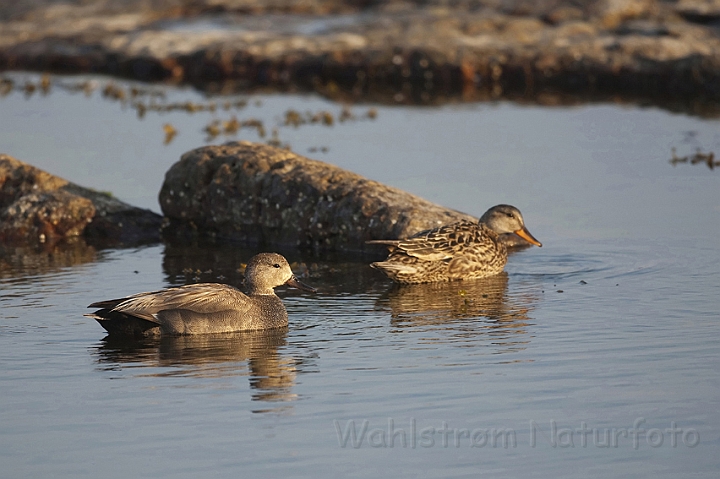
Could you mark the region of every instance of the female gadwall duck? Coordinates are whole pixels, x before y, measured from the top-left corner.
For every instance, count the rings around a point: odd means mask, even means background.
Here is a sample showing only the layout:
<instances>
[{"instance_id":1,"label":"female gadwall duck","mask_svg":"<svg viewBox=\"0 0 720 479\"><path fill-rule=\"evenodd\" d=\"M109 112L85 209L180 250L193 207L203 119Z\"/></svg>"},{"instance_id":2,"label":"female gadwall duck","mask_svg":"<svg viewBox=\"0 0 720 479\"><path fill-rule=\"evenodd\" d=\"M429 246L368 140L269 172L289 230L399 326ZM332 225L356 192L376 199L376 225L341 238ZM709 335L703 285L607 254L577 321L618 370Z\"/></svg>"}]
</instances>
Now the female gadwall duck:
<instances>
[{"instance_id":1,"label":"female gadwall duck","mask_svg":"<svg viewBox=\"0 0 720 479\"><path fill-rule=\"evenodd\" d=\"M368 243L387 245L391 251L386 261L371 263L372 267L379 269L396 282L406 284L481 278L500 273L507 262L507 249L499 235L506 233L513 233L536 246L543 246L530 233L524 225L523 217L518 209L509 205L498 205L489 209L477 222L463 221L418 233L404 240L373 240Z\"/></svg>"},{"instance_id":2,"label":"female gadwall duck","mask_svg":"<svg viewBox=\"0 0 720 479\"><path fill-rule=\"evenodd\" d=\"M283 303L274 293L274 287L285 285L316 293L315 289L301 283L296 279L286 259L277 253L262 253L250 258L245 272L247 296L230 285L211 283L199 283L152 292L140 293L124 298L96 302L87 306L101 308L88 316L97 320L109 333L139 336L179 335L234 332L248 330L258 330L285 327L288 323L288 315Z\"/></svg>"}]
</instances>

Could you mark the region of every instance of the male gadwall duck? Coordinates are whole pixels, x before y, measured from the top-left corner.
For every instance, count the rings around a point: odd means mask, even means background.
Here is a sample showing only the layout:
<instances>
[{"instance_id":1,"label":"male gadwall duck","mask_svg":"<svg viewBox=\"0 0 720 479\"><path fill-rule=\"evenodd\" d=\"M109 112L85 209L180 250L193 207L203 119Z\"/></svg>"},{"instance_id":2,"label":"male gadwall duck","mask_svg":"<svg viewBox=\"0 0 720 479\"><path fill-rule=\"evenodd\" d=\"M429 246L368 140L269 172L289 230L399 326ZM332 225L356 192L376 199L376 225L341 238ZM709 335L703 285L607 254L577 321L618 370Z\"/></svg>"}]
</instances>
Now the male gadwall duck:
<instances>
[{"instance_id":1,"label":"male gadwall duck","mask_svg":"<svg viewBox=\"0 0 720 479\"><path fill-rule=\"evenodd\" d=\"M372 240L367 243L387 245L391 252L385 261L372 263L371 266L380 270L396 282L406 284L472 279L485 277L500 273L507 262L507 249L499 235L513 233L536 246L543 246L530 233L524 225L523 217L518 209L509 205L498 205L491 208L480 218L479 222L463 221L429 230L423 231L403 240Z\"/></svg>"},{"instance_id":2,"label":"male gadwall duck","mask_svg":"<svg viewBox=\"0 0 720 479\"><path fill-rule=\"evenodd\" d=\"M164 335L179 335L234 332L249 330L260 330L284 327L288 325L287 311L279 297L275 295L274 288L285 284L306 291L317 292L314 288L300 283L295 277L286 259L281 255L274 253L260 253L249 260L245 272L247 295L230 285L211 283L200 283L151 292L140 293L123 298L96 302L87 307L102 308L87 316L95 319L111 334L120 334L145 337Z\"/></svg>"}]
</instances>

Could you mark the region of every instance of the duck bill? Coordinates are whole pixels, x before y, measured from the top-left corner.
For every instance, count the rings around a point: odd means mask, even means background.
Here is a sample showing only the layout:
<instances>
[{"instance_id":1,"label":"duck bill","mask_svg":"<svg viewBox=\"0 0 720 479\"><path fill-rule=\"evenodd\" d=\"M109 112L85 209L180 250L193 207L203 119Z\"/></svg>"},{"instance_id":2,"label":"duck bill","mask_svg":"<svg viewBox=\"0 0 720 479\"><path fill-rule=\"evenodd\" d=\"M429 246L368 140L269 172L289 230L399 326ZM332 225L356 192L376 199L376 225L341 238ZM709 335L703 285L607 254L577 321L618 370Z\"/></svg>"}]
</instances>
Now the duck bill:
<instances>
[{"instance_id":1,"label":"duck bill","mask_svg":"<svg viewBox=\"0 0 720 479\"><path fill-rule=\"evenodd\" d=\"M315 293L317 293L316 289L301 282L297 280L296 276L292 276L285 284L287 285L304 291Z\"/></svg>"},{"instance_id":2,"label":"duck bill","mask_svg":"<svg viewBox=\"0 0 720 479\"><path fill-rule=\"evenodd\" d=\"M539 247L542 247L542 244L536 239L533 236L524 226L523 228L516 230L514 233L530 243Z\"/></svg>"}]
</instances>

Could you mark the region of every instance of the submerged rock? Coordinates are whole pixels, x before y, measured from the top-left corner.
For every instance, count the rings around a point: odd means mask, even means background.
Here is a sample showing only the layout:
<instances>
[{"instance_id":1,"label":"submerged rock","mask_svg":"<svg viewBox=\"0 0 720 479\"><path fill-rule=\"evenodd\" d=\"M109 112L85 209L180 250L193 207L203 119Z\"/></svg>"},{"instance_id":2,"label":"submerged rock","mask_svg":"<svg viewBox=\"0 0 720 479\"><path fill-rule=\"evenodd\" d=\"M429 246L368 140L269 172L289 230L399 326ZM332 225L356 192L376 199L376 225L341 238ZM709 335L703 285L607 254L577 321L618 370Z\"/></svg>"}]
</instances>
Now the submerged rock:
<instances>
[{"instance_id":1,"label":"submerged rock","mask_svg":"<svg viewBox=\"0 0 720 479\"><path fill-rule=\"evenodd\" d=\"M207 146L188 152L168 171L160 193L160 205L166 217L164 232L170 235L207 235L226 238L256 245L261 244L296 247L318 251L385 251L381 246L364 244L369 239L406 237L422 230L463 219L478 220L465 214L445 208L398 189L390 187L324 162L312 160L283 149L247 142L236 142L218 146Z\"/></svg>"},{"instance_id":2,"label":"submerged rock","mask_svg":"<svg viewBox=\"0 0 720 479\"><path fill-rule=\"evenodd\" d=\"M103 193L84 188L6 155L0 153L0 243L53 243L64 239L82 236L89 241L107 244L137 244L158 241L162 217L150 211L134 207Z\"/></svg>"}]
</instances>

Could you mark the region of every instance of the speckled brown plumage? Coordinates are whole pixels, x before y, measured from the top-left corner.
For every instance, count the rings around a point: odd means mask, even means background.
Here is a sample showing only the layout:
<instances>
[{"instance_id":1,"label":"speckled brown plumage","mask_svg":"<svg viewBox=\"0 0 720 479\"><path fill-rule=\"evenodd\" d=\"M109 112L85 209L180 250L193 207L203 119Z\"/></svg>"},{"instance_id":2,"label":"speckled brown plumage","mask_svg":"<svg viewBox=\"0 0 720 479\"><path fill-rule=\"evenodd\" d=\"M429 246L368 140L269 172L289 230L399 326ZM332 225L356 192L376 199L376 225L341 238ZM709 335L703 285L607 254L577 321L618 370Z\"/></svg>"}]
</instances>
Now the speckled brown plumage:
<instances>
[{"instance_id":1,"label":"speckled brown plumage","mask_svg":"<svg viewBox=\"0 0 720 479\"><path fill-rule=\"evenodd\" d=\"M505 233L514 233L539 246L542 246L525 228L522 216L517 208L507 205L497 205L486 212L479 222L463 221L418 233L409 238L401 240L374 240L369 243L383 244L389 247L390 253L385 261L372 263L372 266L382 271L394 281L405 284L461 280L479 278L501 273L507 261L507 250L499 235Z\"/></svg>"},{"instance_id":2,"label":"speckled brown plumage","mask_svg":"<svg viewBox=\"0 0 720 479\"><path fill-rule=\"evenodd\" d=\"M89 307L102 308L87 316L97 320L109 333L138 336L181 335L232 332L236 331L269 329L288 326L288 316L282 301L274 293L273 287L285 284L302 289L315 290L297 281L284 257L274 253L262 253L251 258L246 269L247 295L230 285L211 283L193 284L159 291L140 293L123 298L92 303Z\"/></svg>"}]
</instances>

